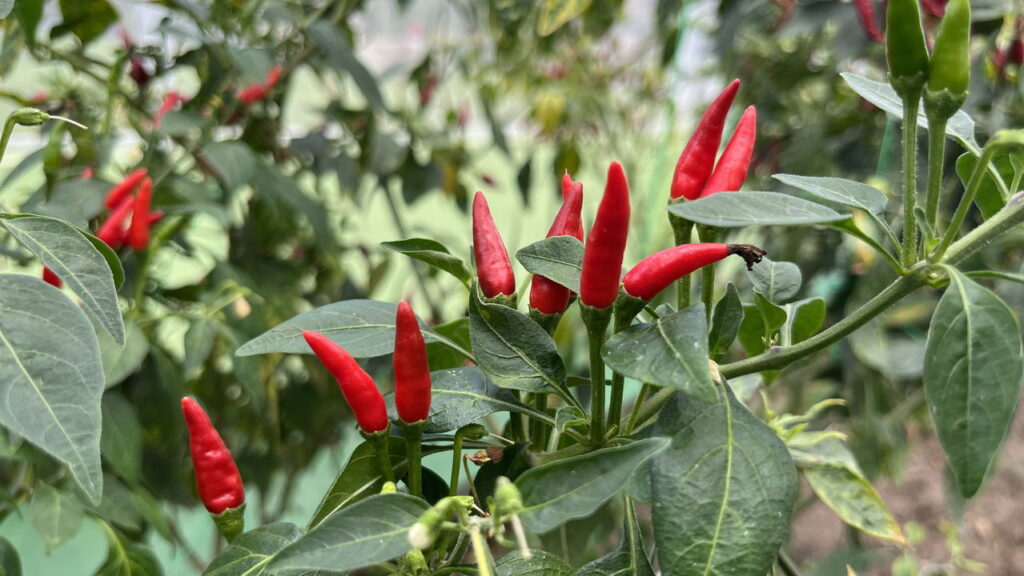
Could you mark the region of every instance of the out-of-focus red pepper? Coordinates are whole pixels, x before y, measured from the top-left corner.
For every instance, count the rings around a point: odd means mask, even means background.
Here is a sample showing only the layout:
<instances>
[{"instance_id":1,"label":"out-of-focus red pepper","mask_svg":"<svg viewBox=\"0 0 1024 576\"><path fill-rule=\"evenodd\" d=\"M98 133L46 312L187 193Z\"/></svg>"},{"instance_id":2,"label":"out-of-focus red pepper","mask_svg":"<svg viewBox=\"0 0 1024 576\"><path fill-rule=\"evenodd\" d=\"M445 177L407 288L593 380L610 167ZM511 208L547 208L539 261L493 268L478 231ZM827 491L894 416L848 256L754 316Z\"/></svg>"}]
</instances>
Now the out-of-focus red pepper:
<instances>
[{"instance_id":1,"label":"out-of-focus red pepper","mask_svg":"<svg viewBox=\"0 0 1024 576\"><path fill-rule=\"evenodd\" d=\"M121 202L111 213L103 223L96 234L97 238L101 240L114 249L116 249L123 245L127 234L127 220L132 211L133 203L133 199L129 197L125 197Z\"/></svg>"},{"instance_id":2,"label":"out-of-focus red pepper","mask_svg":"<svg viewBox=\"0 0 1024 576\"><path fill-rule=\"evenodd\" d=\"M137 168L127 175L109 191L105 201L105 207L113 209L122 204L123 200L127 198L143 180L148 176L148 172L146 168Z\"/></svg>"},{"instance_id":3,"label":"out-of-focus red pepper","mask_svg":"<svg viewBox=\"0 0 1024 576\"><path fill-rule=\"evenodd\" d=\"M149 243L150 233L150 221L151 215L150 210L153 181L147 177L142 182L134 201L131 223L128 234L128 243L133 250L140 251L144 250Z\"/></svg>"},{"instance_id":4,"label":"out-of-focus red pepper","mask_svg":"<svg viewBox=\"0 0 1024 576\"><path fill-rule=\"evenodd\" d=\"M880 29L872 0L855 0L855 5L862 28L870 39L877 42L884 42L884 36Z\"/></svg>"}]
</instances>

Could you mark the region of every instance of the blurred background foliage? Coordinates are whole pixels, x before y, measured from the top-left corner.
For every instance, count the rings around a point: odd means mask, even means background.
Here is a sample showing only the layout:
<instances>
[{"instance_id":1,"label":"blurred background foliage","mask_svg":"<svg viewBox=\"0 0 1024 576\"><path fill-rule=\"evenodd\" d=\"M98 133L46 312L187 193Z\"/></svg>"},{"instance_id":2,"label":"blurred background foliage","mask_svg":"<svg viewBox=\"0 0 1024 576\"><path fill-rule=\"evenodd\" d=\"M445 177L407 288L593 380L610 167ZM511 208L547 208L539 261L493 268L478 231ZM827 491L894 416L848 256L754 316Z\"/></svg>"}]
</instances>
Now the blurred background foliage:
<instances>
[{"instance_id":1,"label":"blurred background foliage","mask_svg":"<svg viewBox=\"0 0 1024 576\"><path fill-rule=\"evenodd\" d=\"M622 160L630 177L635 214L627 261L668 246L671 237L663 209L674 162L706 104L730 78L741 78L740 102L758 107L759 135L748 189L774 189L776 172L864 179L887 192L898 179L898 124L856 96L838 75L846 70L883 81L885 54L852 2L829 0L616 0L555 2L547 0L16 0L1 25L2 111L29 104L86 123L88 131L46 126L43 133L20 130L2 169L0 208L58 216L95 230L105 190L136 166L156 175L154 205L166 212L149 262L123 252L128 345L122 350L106 341L103 447L107 492L103 507L86 510L48 456L13 438L4 438L1 469L3 533L21 551L28 573L93 574L107 554L94 543L106 535L112 546L150 543L169 574L188 574L210 559L214 538L196 502L178 401L186 393L200 397L234 453L252 494L249 513L257 524L283 518L305 520L358 437L332 379L303 356L234 356L239 345L300 312L346 298L411 299L423 317L437 325L463 317L464 286L378 244L417 236L435 239L469 260L468 197L484 189L510 251L543 237L560 198L558 180L565 170L584 182L587 212L593 213L609 160ZM927 321L937 298L922 293L842 344L785 372L768 389L772 408L797 413L825 397L847 400L817 424L847 432L868 475L898 476L910 429L925 424L919 382ZM804 279L801 297L823 296L833 320L880 289L885 265L862 245L827 229L791 231L770 228L739 231L731 241L763 245L774 260L798 262ZM974 1L974 73L967 111L978 123L980 141L998 127L1022 124L1020 8L1015 1ZM1020 232L983 257L999 259L999 269L1021 270ZM248 106L237 97L242 88L261 83L276 65L284 74L263 100ZM38 274L38 265L7 238L2 266ZM750 283L738 266L718 273L750 298ZM583 333L573 314L556 335L566 348ZM1019 311L1024 305L1022 290L998 282L997 291ZM944 1L921 1L932 34ZM172 91L184 99L155 123L154 114ZM856 539L816 554L825 558L861 548ZM600 537L578 545L579 561L595 557ZM369 362L382 385L389 383L387 358ZM54 502L62 503L68 517L53 523ZM876 26L884 28L882 4L873 2ZM569 358L570 370L582 373L586 358ZM951 179L946 186L955 198L962 186ZM466 326L456 323L449 334L464 337ZM886 566L899 554L891 550L878 561ZM946 155L950 170L961 150Z\"/></svg>"}]
</instances>

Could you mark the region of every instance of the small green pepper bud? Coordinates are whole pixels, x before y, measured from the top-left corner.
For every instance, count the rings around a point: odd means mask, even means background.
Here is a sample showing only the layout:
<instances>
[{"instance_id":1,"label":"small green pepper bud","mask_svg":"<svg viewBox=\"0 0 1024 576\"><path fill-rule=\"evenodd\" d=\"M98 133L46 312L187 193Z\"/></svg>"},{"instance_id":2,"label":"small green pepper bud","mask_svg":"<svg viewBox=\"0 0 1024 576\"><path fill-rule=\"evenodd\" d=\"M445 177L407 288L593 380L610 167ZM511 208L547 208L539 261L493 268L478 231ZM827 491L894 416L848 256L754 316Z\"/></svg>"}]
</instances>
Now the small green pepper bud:
<instances>
[{"instance_id":1,"label":"small green pepper bud","mask_svg":"<svg viewBox=\"0 0 1024 576\"><path fill-rule=\"evenodd\" d=\"M929 116L947 120L959 109L967 98L970 78L970 56L969 51L971 19L971 12L969 0L951 0L947 5L934 46L934 50L931 57L925 94L925 107Z\"/></svg>"},{"instance_id":2,"label":"small green pepper bud","mask_svg":"<svg viewBox=\"0 0 1024 576\"><path fill-rule=\"evenodd\" d=\"M903 98L918 98L927 80L929 63L928 52L921 20L920 8L917 0L889 0L886 13L887 26L886 37L886 52L890 82L896 92Z\"/></svg>"},{"instance_id":3,"label":"small green pepper bud","mask_svg":"<svg viewBox=\"0 0 1024 576\"><path fill-rule=\"evenodd\" d=\"M23 108L16 111L11 115L11 119L17 124L25 126L36 126L41 124L50 118L50 115L36 108Z\"/></svg>"}]
</instances>

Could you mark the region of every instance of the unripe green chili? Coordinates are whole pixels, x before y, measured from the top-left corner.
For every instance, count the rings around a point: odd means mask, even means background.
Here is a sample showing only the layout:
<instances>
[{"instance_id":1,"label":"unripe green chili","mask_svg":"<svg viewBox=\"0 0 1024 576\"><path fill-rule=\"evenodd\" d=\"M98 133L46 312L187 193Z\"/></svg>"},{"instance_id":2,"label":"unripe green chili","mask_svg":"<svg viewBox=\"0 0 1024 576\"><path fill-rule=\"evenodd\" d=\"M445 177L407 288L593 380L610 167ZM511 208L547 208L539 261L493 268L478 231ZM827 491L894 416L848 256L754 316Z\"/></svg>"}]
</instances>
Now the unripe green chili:
<instances>
[{"instance_id":1,"label":"unripe green chili","mask_svg":"<svg viewBox=\"0 0 1024 576\"><path fill-rule=\"evenodd\" d=\"M967 96L970 79L970 44L971 10L969 0L950 0L936 38L930 62L925 97L925 107L929 117L936 116L942 119L951 117L962 105Z\"/></svg>"},{"instance_id":2,"label":"unripe green chili","mask_svg":"<svg viewBox=\"0 0 1024 576\"><path fill-rule=\"evenodd\" d=\"M886 12L887 29L886 34L886 52L890 82L895 91L903 98L918 98L928 76L929 60L918 0L889 0Z\"/></svg>"}]
</instances>

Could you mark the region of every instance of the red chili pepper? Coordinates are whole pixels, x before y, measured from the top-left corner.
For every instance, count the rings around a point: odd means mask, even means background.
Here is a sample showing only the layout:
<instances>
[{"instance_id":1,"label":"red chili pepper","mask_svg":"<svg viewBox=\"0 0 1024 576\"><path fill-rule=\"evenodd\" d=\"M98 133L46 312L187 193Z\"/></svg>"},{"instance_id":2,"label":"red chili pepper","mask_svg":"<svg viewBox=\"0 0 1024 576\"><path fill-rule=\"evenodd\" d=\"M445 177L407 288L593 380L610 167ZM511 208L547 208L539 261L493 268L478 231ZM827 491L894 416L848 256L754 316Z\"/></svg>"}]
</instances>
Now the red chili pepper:
<instances>
[{"instance_id":1,"label":"red chili pepper","mask_svg":"<svg viewBox=\"0 0 1024 576\"><path fill-rule=\"evenodd\" d=\"M563 176L562 182L563 202L564 207L569 201L569 197L578 186L578 193L580 196L581 207L582 205L582 200L583 186L581 182L574 183L571 177L567 171ZM584 235L584 231L582 219L579 215L579 210L576 212L579 223L575 230L564 232L563 235L574 235L578 240L583 241ZM550 231L548 236L551 236Z\"/></svg>"},{"instance_id":2,"label":"red chili pepper","mask_svg":"<svg viewBox=\"0 0 1024 576\"><path fill-rule=\"evenodd\" d=\"M149 174L146 168L138 168L127 175L109 191L105 201L105 207L113 209L120 205L124 199L128 197L132 192L142 181Z\"/></svg>"},{"instance_id":3,"label":"red chili pepper","mask_svg":"<svg viewBox=\"0 0 1024 576\"><path fill-rule=\"evenodd\" d=\"M388 418L384 400L371 377L359 365L351 355L324 335L306 329L302 334L309 346L338 383L340 389L362 430L368 434L384 431L388 426Z\"/></svg>"},{"instance_id":4,"label":"red chili pepper","mask_svg":"<svg viewBox=\"0 0 1024 576\"><path fill-rule=\"evenodd\" d=\"M472 213L474 252L480 287L486 297L493 298L499 295L511 295L515 293L515 280L510 261L505 246L495 225L485 197L482 192L477 191L474 200Z\"/></svg>"},{"instance_id":5,"label":"red chili pepper","mask_svg":"<svg viewBox=\"0 0 1024 576\"><path fill-rule=\"evenodd\" d=\"M116 249L123 245L127 233L126 222L128 217L132 210L133 204L133 199L129 197L125 197L104 222L96 234L97 238L108 244L111 248Z\"/></svg>"},{"instance_id":6,"label":"red chili pepper","mask_svg":"<svg viewBox=\"0 0 1024 576\"><path fill-rule=\"evenodd\" d=\"M678 279L703 267L723 259L732 254L738 254L746 260L749 268L764 256L764 251L749 245L731 245L716 243L694 243L682 245L655 253L643 259L627 273L623 280L623 287L629 295L644 300L650 300Z\"/></svg>"},{"instance_id":7,"label":"red chili pepper","mask_svg":"<svg viewBox=\"0 0 1024 576\"><path fill-rule=\"evenodd\" d=\"M693 200L699 197L714 167L728 113L740 86L740 80L733 80L708 107L680 156L676 166L670 191L672 199L681 198Z\"/></svg>"},{"instance_id":8,"label":"red chili pepper","mask_svg":"<svg viewBox=\"0 0 1024 576\"><path fill-rule=\"evenodd\" d=\"M855 0L854 2L862 28L870 39L877 42L884 42L884 36L879 27L872 0Z\"/></svg>"},{"instance_id":9,"label":"red chili pepper","mask_svg":"<svg viewBox=\"0 0 1024 576\"><path fill-rule=\"evenodd\" d=\"M563 190L565 194L563 204L556 216L548 232L546 237L582 235L582 226L581 215L583 196L583 187L581 183L573 183L567 173L563 179ZM530 301L530 307L547 315L563 313L568 305L571 294L569 289L542 276L534 275L531 282ZM564 186L568 180L569 187Z\"/></svg>"},{"instance_id":10,"label":"red chili pepper","mask_svg":"<svg viewBox=\"0 0 1024 576\"><path fill-rule=\"evenodd\" d=\"M247 86L238 93L238 98L244 105L251 105L265 98L276 84L281 76L283 69L279 66L274 66L269 72L264 82Z\"/></svg>"},{"instance_id":11,"label":"red chili pepper","mask_svg":"<svg viewBox=\"0 0 1024 576\"><path fill-rule=\"evenodd\" d=\"M132 249L139 251L144 250L149 243L150 233L150 211L152 187L153 183L151 179L147 178L141 184L138 194L135 197L130 228L128 234L128 243Z\"/></svg>"},{"instance_id":12,"label":"red chili pepper","mask_svg":"<svg viewBox=\"0 0 1024 576\"><path fill-rule=\"evenodd\" d=\"M49 284L59 289L62 288L63 284L62 280L50 269L48 267L44 267L42 274L42 279Z\"/></svg>"},{"instance_id":13,"label":"red chili pepper","mask_svg":"<svg viewBox=\"0 0 1024 576\"><path fill-rule=\"evenodd\" d=\"M580 299L587 306L602 309L611 306L617 296L622 263L629 228L630 212L628 183L622 167L618 162L613 161L608 168L606 187L597 214L586 241L582 265L580 284Z\"/></svg>"},{"instance_id":14,"label":"red chili pepper","mask_svg":"<svg viewBox=\"0 0 1024 576\"><path fill-rule=\"evenodd\" d=\"M700 197L705 197L724 191L735 191L739 190L746 178L753 151L756 138L756 109L751 105L744 112L732 136L707 183Z\"/></svg>"},{"instance_id":15,"label":"red chili pepper","mask_svg":"<svg viewBox=\"0 0 1024 576\"><path fill-rule=\"evenodd\" d=\"M219 434L212 424L207 414L192 397L184 397L181 402L182 409L189 433L190 445L199 496L208 511L213 514L220 514L229 509L237 508L243 505L245 500L243 483L235 462Z\"/></svg>"},{"instance_id":16,"label":"red chili pepper","mask_svg":"<svg viewBox=\"0 0 1024 576\"><path fill-rule=\"evenodd\" d=\"M153 124L154 128L159 128L162 122L162 118L180 104L184 103L185 99L177 91L172 91L167 93L162 101L161 105L153 117Z\"/></svg>"},{"instance_id":17,"label":"red chili pepper","mask_svg":"<svg viewBox=\"0 0 1024 576\"><path fill-rule=\"evenodd\" d=\"M405 423L412 423L424 420L428 417L431 400L431 379L425 342L416 317L407 301L401 301L398 306L396 320L395 349L393 359L393 366L395 382L395 402L399 416Z\"/></svg>"}]
</instances>

